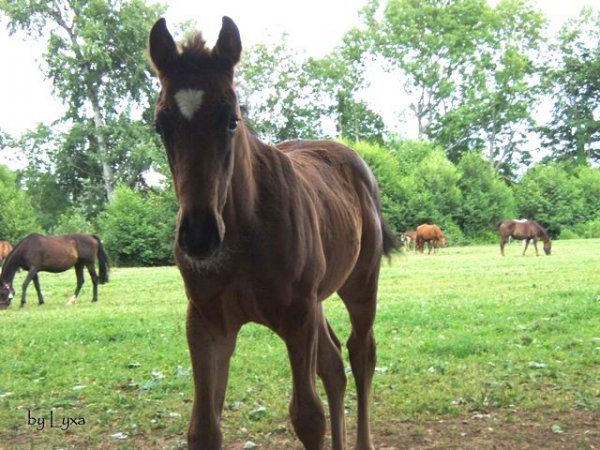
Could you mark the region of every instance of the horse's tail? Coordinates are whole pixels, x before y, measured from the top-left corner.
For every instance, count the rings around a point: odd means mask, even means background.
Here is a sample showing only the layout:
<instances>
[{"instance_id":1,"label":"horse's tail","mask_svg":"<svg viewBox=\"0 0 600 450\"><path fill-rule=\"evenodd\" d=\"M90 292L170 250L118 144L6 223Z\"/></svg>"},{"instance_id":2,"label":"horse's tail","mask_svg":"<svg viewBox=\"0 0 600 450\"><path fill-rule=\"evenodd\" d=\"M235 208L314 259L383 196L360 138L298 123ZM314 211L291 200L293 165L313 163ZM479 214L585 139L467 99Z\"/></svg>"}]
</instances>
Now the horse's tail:
<instances>
[{"instance_id":1,"label":"horse's tail","mask_svg":"<svg viewBox=\"0 0 600 450\"><path fill-rule=\"evenodd\" d=\"M390 259L392 250L397 249L398 247L398 242L394 234L385 220L382 217L381 223L383 242L383 253Z\"/></svg>"},{"instance_id":2,"label":"horse's tail","mask_svg":"<svg viewBox=\"0 0 600 450\"><path fill-rule=\"evenodd\" d=\"M96 235L92 235L98 243L98 249L99 271L99 283L102 284L108 283L109 279L108 275L109 269L109 264L108 257L105 251L102 243L100 238Z\"/></svg>"}]
</instances>

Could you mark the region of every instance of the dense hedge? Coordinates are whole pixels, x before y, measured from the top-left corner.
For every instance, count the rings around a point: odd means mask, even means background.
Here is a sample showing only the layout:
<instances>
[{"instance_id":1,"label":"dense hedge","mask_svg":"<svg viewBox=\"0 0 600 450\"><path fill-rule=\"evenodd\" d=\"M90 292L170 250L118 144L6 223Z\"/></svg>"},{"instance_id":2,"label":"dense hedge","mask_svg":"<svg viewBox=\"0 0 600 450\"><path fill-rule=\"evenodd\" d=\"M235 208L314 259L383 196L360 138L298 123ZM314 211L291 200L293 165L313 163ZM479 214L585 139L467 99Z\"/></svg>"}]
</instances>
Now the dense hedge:
<instances>
[{"instance_id":1,"label":"dense hedge","mask_svg":"<svg viewBox=\"0 0 600 450\"><path fill-rule=\"evenodd\" d=\"M600 169L561 163L539 164L531 168L513 186L497 176L487 160L478 152L467 152L455 166L448 160L441 149L423 141L398 141L385 147L363 142L349 143L369 164L380 183L383 214L397 235L424 222L437 222L445 232L449 245L497 241L496 224L504 218L528 218L536 220L545 226L553 238L600 238ZM117 189L113 199L97 217L88 217L84 209L72 208L56 218L53 226L44 230L40 223L47 223L47 218L36 217L28 192L21 189L14 174L0 165L0 238L15 242L33 231L57 234L80 231L100 234L113 263L122 266L148 266L172 264L175 223L178 207L172 188L139 191L123 187Z\"/></svg>"}]
</instances>

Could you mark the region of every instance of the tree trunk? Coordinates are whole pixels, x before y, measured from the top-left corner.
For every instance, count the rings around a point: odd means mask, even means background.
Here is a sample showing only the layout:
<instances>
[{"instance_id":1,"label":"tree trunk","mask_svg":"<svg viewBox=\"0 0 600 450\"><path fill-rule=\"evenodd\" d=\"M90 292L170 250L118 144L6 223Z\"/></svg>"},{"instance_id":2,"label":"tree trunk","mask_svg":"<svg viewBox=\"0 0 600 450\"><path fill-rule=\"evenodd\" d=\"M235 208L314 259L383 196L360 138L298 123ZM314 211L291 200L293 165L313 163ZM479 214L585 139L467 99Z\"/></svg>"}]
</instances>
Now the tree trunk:
<instances>
[{"instance_id":1,"label":"tree trunk","mask_svg":"<svg viewBox=\"0 0 600 450\"><path fill-rule=\"evenodd\" d=\"M109 203L111 203L114 197L114 184L112 168L108 162L109 150L106 141L104 133L105 126L100 108L97 104L95 98L92 104L94 115L94 120L95 132L98 144L99 152L101 157L102 173L104 188Z\"/></svg>"}]
</instances>

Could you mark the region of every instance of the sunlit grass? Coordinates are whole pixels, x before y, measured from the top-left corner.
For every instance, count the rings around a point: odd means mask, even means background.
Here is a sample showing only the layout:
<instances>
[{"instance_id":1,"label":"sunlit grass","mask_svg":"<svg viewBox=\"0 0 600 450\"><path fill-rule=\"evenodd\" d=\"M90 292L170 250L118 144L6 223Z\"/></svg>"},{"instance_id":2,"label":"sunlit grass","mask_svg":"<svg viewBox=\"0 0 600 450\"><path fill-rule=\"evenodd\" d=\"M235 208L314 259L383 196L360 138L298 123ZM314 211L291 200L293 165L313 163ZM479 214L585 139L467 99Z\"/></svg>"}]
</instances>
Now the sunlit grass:
<instances>
[{"instance_id":1,"label":"sunlit grass","mask_svg":"<svg viewBox=\"0 0 600 450\"><path fill-rule=\"evenodd\" d=\"M398 255L382 269L376 331L378 358L372 401L375 421L408 418L431 418L497 409L599 410L600 385L600 240L554 242L552 257L521 256L518 244L507 247L507 257L500 257L497 245L443 249L438 256ZM39 307L32 285L27 306L0 312L0 442L10 448L57 448L71 442L78 448L143 448L128 444L141 441L147 446L171 448L184 438L191 406L192 386L184 326L186 304L182 282L175 267L144 269L113 269L110 283L100 287L98 304L91 304L91 287L88 278L77 306L65 306L75 287L75 273L40 274L46 305ZM290 429L287 412L291 386L285 346L271 331L255 325L243 327L233 360L223 422L227 441L259 440L267 434ZM85 417L85 426L72 426L66 431L43 429L28 425L28 415L47 416ZM327 317L343 342L348 336L349 321L339 298L326 301ZM354 387L351 378L346 403L351 428L355 417ZM14 285L19 287L25 274L20 274Z\"/></svg>"}]
</instances>

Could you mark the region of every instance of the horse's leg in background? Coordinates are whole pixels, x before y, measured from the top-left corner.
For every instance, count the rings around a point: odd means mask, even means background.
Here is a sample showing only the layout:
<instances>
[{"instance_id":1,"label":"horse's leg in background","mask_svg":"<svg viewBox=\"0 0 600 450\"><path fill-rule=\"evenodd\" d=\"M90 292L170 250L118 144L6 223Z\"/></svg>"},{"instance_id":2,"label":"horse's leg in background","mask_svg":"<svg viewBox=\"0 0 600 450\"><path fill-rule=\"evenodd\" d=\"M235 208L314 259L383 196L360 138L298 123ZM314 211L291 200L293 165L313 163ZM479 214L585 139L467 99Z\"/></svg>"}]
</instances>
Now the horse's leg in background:
<instances>
[{"instance_id":1,"label":"horse's leg in background","mask_svg":"<svg viewBox=\"0 0 600 450\"><path fill-rule=\"evenodd\" d=\"M431 241L427 241L428 251L429 256L432 252L432 247L435 255L435 248L433 242L433 241L429 240Z\"/></svg>"},{"instance_id":2,"label":"horse's leg in background","mask_svg":"<svg viewBox=\"0 0 600 450\"><path fill-rule=\"evenodd\" d=\"M230 358L234 350L239 326L231 326L226 331L216 327L202 316L190 300L188 306L186 324L186 332L192 364L194 381L194 395L190 425L188 431L189 450L221 450L222 436L219 423L223 406L229 371Z\"/></svg>"},{"instance_id":3,"label":"horse's leg in background","mask_svg":"<svg viewBox=\"0 0 600 450\"><path fill-rule=\"evenodd\" d=\"M98 301L98 279L99 279L96 271L94 262L89 262L85 264L88 270L93 286L93 297L92 302L94 302ZM83 274L82 277L83 279Z\"/></svg>"},{"instance_id":4,"label":"horse's leg in background","mask_svg":"<svg viewBox=\"0 0 600 450\"><path fill-rule=\"evenodd\" d=\"M344 450L346 446L345 412L344 403L344 398L347 382L341 352L341 344L339 340L323 315L322 307L320 303L321 310L320 315L317 362L317 373L321 379L325 388L328 400L331 424L332 444L332 450Z\"/></svg>"},{"instance_id":5,"label":"horse's leg in background","mask_svg":"<svg viewBox=\"0 0 600 450\"><path fill-rule=\"evenodd\" d=\"M533 243L533 244L535 251L536 256L540 256L539 255L537 244L537 239L535 238L532 239Z\"/></svg>"},{"instance_id":6,"label":"horse's leg in background","mask_svg":"<svg viewBox=\"0 0 600 450\"><path fill-rule=\"evenodd\" d=\"M37 272L33 278L33 282L38 296L38 304L40 305L44 304L44 301L39 280L39 279Z\"/></svg>"},{"instance_id":7,"label":"horse's leg in background","mask_svg":"<svg viewBox=\"0 0 600 450\"><path fill-rule=\"evenodd\" d=\"M75 268L77 283L76 288L74 293L70 300L66 303L69 304L69 305L75 303L79 295L81 289L84 283L83 264L83 263L79 261L75 264Z\"/></svg>"},{"instance_id":8,"label":"horse's leg in background","mask_svg":"<svg viewBox=\"0 0 600 450\"><path fill-rule=\"evenodd\" d=\"M524 257L527 250L530 242L530 241L527 237L525 240L525 244L524 249L522 254Z\"/></svg>"},{"instance_id":9,"label":"horse's leg in background","mask_svg":"<svg viewBox=\"0 0 600 450\"><path fill-rule=\"evenodd\" d=\"M505 256L504 249L508 238L502 235L501 234L500 241L500 246L501 256ZM509 235L508 237L510 237Z\"/></svg>"},{"instance_id":10,"label":"horse's leg in background","mask_svg":"<svg viewBox=\"0 0 600 450\"><path fill-rule=\"evenodd\" d=\"M38 297L38 301L40 305L44 303L40 288L39 281L37 277L37 269L31 267L24 281L22 286L21 307L25 306L26 300L26 291L31 281L33 280L37 291Z\"/></svg>"}]
</instances>

